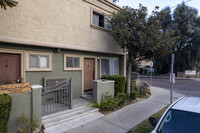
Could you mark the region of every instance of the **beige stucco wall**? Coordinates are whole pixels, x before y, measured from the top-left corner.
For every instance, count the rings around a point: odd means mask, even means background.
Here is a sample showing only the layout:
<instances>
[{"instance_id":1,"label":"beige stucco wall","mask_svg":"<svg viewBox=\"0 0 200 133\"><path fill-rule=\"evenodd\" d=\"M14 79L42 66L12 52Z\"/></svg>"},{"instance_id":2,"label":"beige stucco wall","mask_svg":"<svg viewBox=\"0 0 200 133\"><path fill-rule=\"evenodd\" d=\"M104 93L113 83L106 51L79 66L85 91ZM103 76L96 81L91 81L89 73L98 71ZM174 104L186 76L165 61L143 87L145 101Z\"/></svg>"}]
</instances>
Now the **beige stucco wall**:
<instances>
[{"instance_id":1,"label":"beige stucco wall","mask_svg":"<svg viewBox=\"0 0 200 133\"><path fill-rule=\"evenodd\" d=\"M19 0L17 7L12 8L8 8L5 10L1 9L0 16L0 41L7 41L25 44L40 45L52 47L52 46L73 49L78 49L88 51L98 51L110 53L122 53L122 49L120 47L109 34L108 31L101 30L91 27L91 9L94 9L103 13L108 14L113 11L117 11L117 7L113 8L110 6L102 3L101 0L52 0ZM94 5L95 1L97 2L98 6Z\"/></svg>"}]
</instances>

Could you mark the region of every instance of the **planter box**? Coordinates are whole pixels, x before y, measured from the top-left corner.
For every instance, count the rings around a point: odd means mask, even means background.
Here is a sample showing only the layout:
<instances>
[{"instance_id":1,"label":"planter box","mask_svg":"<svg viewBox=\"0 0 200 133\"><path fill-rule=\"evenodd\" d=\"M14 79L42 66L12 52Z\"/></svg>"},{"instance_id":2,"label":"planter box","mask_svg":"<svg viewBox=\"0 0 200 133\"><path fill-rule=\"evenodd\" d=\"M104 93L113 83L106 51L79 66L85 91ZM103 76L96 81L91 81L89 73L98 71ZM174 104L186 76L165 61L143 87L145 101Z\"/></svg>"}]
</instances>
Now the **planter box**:
<instances>
[{"instance_id":1,"label":"planter box","mask_svg":"<svg viewBox=\"0 0 200 133\"><path fill-rule=\"evenodd\" d=\"M114 99L114 82L116 81L106 80L94 80L93 83L93 100L97 102L99 105L103 94L109 93L110 94L111 94Z\"/></svg>"},{"instance_id":2,"label":"planter box","mask_svg":"<svg viewBox=\"0 0 200 133\"><path fill-rule=\"evenodd\" d=\"M6 94L17 93L21 92L30 91L31 90L31 86L29 82L24 82L26 83L11 84L4 85L0 85L0 94Z\"/></svg>"}]
</instances>

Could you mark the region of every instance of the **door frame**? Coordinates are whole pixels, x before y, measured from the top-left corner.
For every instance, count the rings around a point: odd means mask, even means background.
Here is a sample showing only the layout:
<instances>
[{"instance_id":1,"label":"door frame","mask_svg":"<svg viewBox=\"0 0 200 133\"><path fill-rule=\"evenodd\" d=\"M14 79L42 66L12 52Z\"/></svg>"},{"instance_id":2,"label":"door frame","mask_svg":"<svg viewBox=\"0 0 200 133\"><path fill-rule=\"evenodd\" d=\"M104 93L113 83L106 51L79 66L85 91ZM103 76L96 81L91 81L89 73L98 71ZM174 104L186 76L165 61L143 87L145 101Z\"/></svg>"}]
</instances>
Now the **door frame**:
<instances>
[{"instance_id":1,"label":"door frame","mask_svg":"<svg viewBox=\"0 0 200 133\"><path fill-rule=\"evenodd\" d=\"M23 50L19 50L7 49L0 48L0 53L10 54L8 53L13 54L19 54L20 56L20 74L23 79L23 82L26 82L25 72L24 57L24 51Z\"/></svg>"},{"instance_id":2,"label":"door frame","mask_svg":"<svg viewBox=\"0 0 200 133\"><path fill-rule=\"evenodd\" d=\"M94 63L95 67L95 81L97 78L97 56L90 56L86 55L88 56L83 56L82 59L83 59L82 62L82 96L84 93L84 59L86 58L87 59L88 58L96 60L95 61L95 65Z\"/></svg>"}]
</instances>

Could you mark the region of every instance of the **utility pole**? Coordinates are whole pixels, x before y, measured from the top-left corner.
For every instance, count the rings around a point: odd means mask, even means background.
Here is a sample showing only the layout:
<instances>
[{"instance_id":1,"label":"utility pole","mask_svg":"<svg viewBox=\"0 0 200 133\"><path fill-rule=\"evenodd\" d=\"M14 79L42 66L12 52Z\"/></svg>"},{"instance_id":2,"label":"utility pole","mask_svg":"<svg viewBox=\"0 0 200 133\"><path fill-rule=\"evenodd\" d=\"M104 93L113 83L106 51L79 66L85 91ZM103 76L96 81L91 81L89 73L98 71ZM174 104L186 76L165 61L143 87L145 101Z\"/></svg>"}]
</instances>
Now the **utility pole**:
<instances>
[{"instance_id":1,"label":"utility pole","mask_svg":"<svg viewBox=\"0 0 200 133\"><path fill-rule=\"evenodd\" d=\"M173 71L173 67L175 62L175 55L173 52L171 59L171 68L170 81L170 104L172 104L172 100L173 94L172 93L173 89L173 85L175 82L175 75Z\"/></svg>"}]
</instances>

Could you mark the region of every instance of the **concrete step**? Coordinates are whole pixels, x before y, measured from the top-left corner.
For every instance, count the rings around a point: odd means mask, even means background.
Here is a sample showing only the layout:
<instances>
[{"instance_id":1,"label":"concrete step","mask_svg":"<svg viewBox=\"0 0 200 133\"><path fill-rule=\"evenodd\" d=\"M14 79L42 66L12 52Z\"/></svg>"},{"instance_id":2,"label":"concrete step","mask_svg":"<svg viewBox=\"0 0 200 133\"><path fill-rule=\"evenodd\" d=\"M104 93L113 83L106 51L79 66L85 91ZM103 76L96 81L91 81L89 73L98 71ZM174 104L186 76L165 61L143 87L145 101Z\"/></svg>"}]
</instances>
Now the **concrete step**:
<instances>
[{"instance_id":1,"label":"concrete step","mask_svg":"<svg viewBox=\"0 0 200 133\"><path fill-rule=\"evenodd\" d=\"M85 98L84 99L92 101L93 99L93 95L83 94L85 95L81 95L81 98Z\"/></svg>"},{"instance_id":2,"label":"concrete step","mask_svg":"<svg viewBox=\"0 0 200 133\"><path fill-rule=\"evenodd\" d=\"M60 112L43 117L42 124L43 122L44 132L47 133L61 133L69 130L76 127L80 126L97 119L105 115L99 112L99 109L95 108L91 109L91 108L86 106L84 107L78 108L73 110L69 110Z\"/></svg>"},{"instance_id":3,"label":"concrete step","mask_svg":"<svg viewBox=\"0 0 200 133\"><path fill-rule=\"evenodd\" d=\"M60 116L64 114L66 114L80 110L84 109L85 107L86 109L86 106L82 106L74 109L66 109L68 110L61 111L54 113L43 116L42 117L42 121L45 122L46 120L50 120L50 118L54 118Z\"/></svg>"}]
</instances>

